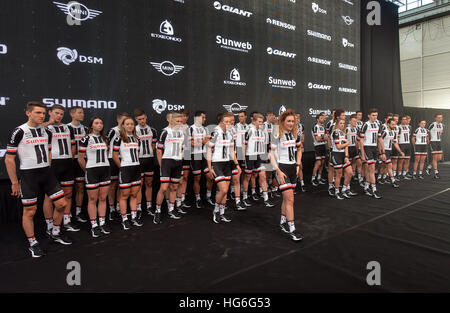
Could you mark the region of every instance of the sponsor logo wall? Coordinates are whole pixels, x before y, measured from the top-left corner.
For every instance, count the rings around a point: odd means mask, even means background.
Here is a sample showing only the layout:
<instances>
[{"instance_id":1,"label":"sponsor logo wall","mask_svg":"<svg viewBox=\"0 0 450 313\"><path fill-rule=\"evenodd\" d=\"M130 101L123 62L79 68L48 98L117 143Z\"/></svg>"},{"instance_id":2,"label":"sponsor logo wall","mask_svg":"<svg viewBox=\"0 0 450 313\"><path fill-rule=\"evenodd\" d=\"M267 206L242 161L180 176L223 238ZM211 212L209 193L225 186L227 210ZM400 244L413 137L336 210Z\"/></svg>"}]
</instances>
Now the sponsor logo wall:
<instances>
[{"instance_id":1,"label":"sponsor logo wall","mask_svg":"<svg viewBox=\"0 0 450 313\"><path fill-rule=\"evenodd\" d=\"M165 127L165 114L169 111L191 110L191 117L196 110L206 111L209 123L215 123L216 114L227 111L236 113L241 110L265 112L272 109L277 115L291 107L301 113L307 128L312 126L311 109L329 111L333 107L342 107L350 112L359 109L359 79L360 75L359 40L359 2L348 0L335 1L315 0L240 1L226 0L212 1L178 0L153 1L137 0L126 2L114 0L101 2L60 0L27 5L46 19L28 19L24 9L21 16L5 16L5 23L14 24L17 18L25 24L19 29L32 29L36 31L23 33L18 29L5 38L0 32L0 61L5 70L0 73L6 85L0 86L0 108L8 108L12 115L0 130L7 136L10 130L24 121L23 106L30 100L40 100L49 107L59 103L67 108L80 107L85 109L85 125L94 114L104 119L107 129L115 124L115 114L120 111L130 112L138 107L146 111L153 126L158 129ZM22 3L26 9L26 0L16 0Z\"/></svg>"}]
</instances>

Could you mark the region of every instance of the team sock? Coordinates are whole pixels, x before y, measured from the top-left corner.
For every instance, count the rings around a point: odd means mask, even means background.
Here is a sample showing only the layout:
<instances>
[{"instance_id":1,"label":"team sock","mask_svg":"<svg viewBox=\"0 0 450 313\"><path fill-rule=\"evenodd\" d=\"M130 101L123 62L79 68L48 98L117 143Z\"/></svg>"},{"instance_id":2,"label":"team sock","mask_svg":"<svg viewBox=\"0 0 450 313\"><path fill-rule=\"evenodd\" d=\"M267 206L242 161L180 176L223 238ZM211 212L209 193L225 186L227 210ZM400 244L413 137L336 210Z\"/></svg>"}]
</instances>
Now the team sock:
<instances>
[{"instance_id":1,"label":"team sock","mask_svg":"<svg viewBox=\"0 0 450 313\"><path fill-rule=\"evenodd\" d=\"M47 230L50 231L53 227L53 220L52 218L50 219L46 219L47 226Z\"/></svg>"},{"instance_id":2,"label":"team sock","mask_svg":"<svg viewBox=\"0 0 450 313\"><path fill-rule=\"evenodd\" d=\"M55 223L52 229L52 235L54 235L55 236L60 234L60 225L55 225Z\"/></svg>"},{"instance_id":3,"label":"team sock","mask_svg":"<svg viewBox=\"0 0 450 313\"><path fill-rule=\"evenodd\" d=\"M146 202L146 205L147 209L151 209L152 205L152 202Z\"/></svg>"},{"instance_id":4,"label":"team sock","mask_svg":"<svg viewBox=\"0 0 450 313\"><path fill-rule=\"evenodd\" d=\"M105 224L105 217L104 216L100 216L99 219L100 226L104 226Z\"/></svg>"},{"instance_id":5,"label":"team sock","mask_svg":"<svg viewBox=\"0 0 450 313\"><path fill-rule=\"evenodd\" d=\"M286 216L282 215L281 216L280 224L283 224L287 222Z\"/></svg>"},{"instance_id":6,"label":"team sock","mask_svg":"<svg viewBox=\"0 0 450 313\"><path fill-rule=\"evenodd\" d=\"M92 220L91 221L91 227L93 228L98 227L97 221L98 220L94 219Z\"/></svg>"},{"instance_id":7,"label":"team sock","mask_svg":"<svg viewBox=\"0 0 450 313\"><path fill-rule=\"evenodd\" d=\"M225 211L225 205L220 205L219 207L220 215L224 215Z\"/></svg>"},{"instance_id":8,"label":"team sock","mask_svg":"<svg viewBox=\"0 0 450 313\"><path fill-rule=\"evenodd\" d=\"M66 225L70 223L71 222L70 219L70 215L68 214L64 214L63 221L64 225Z\"/></svg>"},{"instance_id":9,"label":"team sock","mask_svg":"<svg viewBox=\"0 0 450 313\"><path fill-rule=\"evenodd\" d=\"M81 212L81 207L76 207L76 215L79 215Z\"/></svg>"},{"instance_id":10,"label":"team sock","mask_svg":"<svg viewBox=\"0 0 450 313\"><path fill-rule=\"evenodd\" d=\"M295 223L294 221L290 221L288 222L289 228L289 229L291 233L295 231Z\"/></svg>"},{"instance_id":11,"label":"team sock","mask_svg":"<svg viewBox=\"0 0 450 313\"><path fill-rule=\"evenodd\" d=\"M156 205L155 213L156 212L157 213L161 213L161 205Z\"/></svg>"},{"instance_id":12,"label":"team sock","mask_svg":"<svg viewBox=\"0 0 450 313\"><path fill-rule=\"evenodd\" d=\"M168 207L168 211L169 213L173 211L174 209L174 207L175 203L169 203Z\"/></svg>"},{"instance_id":13,"label":"team sock","mask_svg":"<svg viewBox=\"0 0 450 313\"><path fill-rule=\"evenodd\" d=\"M220 212L220 206L217 202L216 204L215 202L214 213L216 213Z\"/></svg>"},{"instance_id":14,"label":"team sock","mask_svg":"<svg viewBox=\"0 0 450 313\"><path fill-rule=\"evenodd\" d=\"M264 201L268 201L269 196L268 198L268 192L263 192L263 197Z\"/></svg>"},{"instance_id":15,"label":"team sock","mask_svg":"<svg viewBox=\"0 0 450 313\"><path fill-rule=\"evenodd\" d=\"M31 247L39 243L37 241L34 236L34 235L30 237L28 237L28 239L30 246Z\"/></svg>"},{"instance_id":16,"label":"team sock","mask_svg":"<svg viewBox=\"0 0 450 313\"><path fill-rule=\"evenodd\" d=\"M128 221L127 214L123 214L122 216L122 220L124 223L127 219Z\"/></svg>"}]
</instances>

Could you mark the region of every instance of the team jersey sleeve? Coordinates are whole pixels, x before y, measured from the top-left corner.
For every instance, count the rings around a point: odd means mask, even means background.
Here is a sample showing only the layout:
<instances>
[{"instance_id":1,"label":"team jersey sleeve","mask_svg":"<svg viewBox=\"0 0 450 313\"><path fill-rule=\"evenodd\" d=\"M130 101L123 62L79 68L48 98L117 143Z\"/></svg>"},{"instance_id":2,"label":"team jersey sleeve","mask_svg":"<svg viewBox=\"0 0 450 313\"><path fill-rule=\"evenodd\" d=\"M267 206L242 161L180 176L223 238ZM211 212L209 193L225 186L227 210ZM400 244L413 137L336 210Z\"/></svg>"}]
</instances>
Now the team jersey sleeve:
<instances>
[{"instance_id":1,"label":"team jersey sleeve","mask_svg":"<svg viewBox=\"0 0 450 313\"><path fill-rule=\"evenodd\" d=\"M385 139L388 134L386 130L383 130L381 136L382 139Z\"/></svg>"},{"instance_id":2,"label":"team jersey sleeve","mask_svg":"<svg viewBox=\"0 0 450 313\"><path fill-rule=\"evenodd\" d=\"M87 137L83 137L80 141L79 146L79 152L85 153L86 152L89 140L89 136L85 136Z\"/></svg>"},{"instance_id":3,"label":"team jersey sleeve","mask_svg":"<svg viewBox=\"0 0 450 313\"><path fill-rule=\"evenodd\" d=\"M313 134L314 136L318 136L319 135L318 132L318 125L315 125L313 128Z\"/></svg>"},{"instance_id":4,"label":"team jersey sleeve","mask_svg":"<svg viewBox=\"0 0 450 313\"><path fill-rule=\"evenodd\" d=\"M368 124L366 124L368 123L364 124L361 128L359 135L360 138L364 138L365 136L365 134L368 128Z\"/></svg>"},{"instance_id":5,"label":"team jersey sleeve","mask_svg":"<svg viewBox=\"0 0 450 313\"><path fill-rule=\"evenodd\" d=\"M150 130L151 128L153 138L152 139L152 143L155 144L157 143L158 139L157 139L158 137L156 129L151 127Z\"/></svg>"},{"instance_id":6,"label":"team jersey sleeve","mask_svg":"<svg viewBox=\"0 0 450 313\"><path fill-rule=\"evenodd\" d=\"M75 138L74 131L72 127L68 126L68 127L70 134L71 144L73 147L76 143Z\"/></svg>"},{"instance_id":7,"label":"team jersey sleeve","mask_svg":"<svg viewBox=\"0 0 450 313\"><path fill-rule=\"evenodd\" d=\"M48 148L50 152L52 148L52 137L53 133L47 128L45 128L46 133L47 131L48 139Z\"/></svg>"},{"instance_id":8,"label":"team jersey sleeve","mask_svg":"<svg viewBox=\"0 0 450 313\"><path fill-rule=\"evenodd\" d=\"M250 129L245 132L244 140L244 144L247 145L251 135L250 133L251 131Z\"/></svg>"},{"instance_id":9,"label":"team jersey sleeve","mask_svg":"<svg viewBox=\"0 0 450 313\"><path fill-rule=\"evenodd\" d=\"M24 132L20 127L17 127L12 133L10 137L10 139L7 146L7 154L11 155L15 155L17 154L18 146L20 142L23 138Z\"/></svg>"},{"instance_id":10,"label":"team jersey sleeve","mask_svg":"<svg viewBox=\"0 0 450 313\"><path fill-rule=\"evenodd\" d=\"M270 147L272 150L276 150L278 146L278 139L276 135L275 136L275 132L272 132L271 136L269 137L271 138L270 141L271 142Z\"/></svg>"},{"instance_id":11,"label":"team jersey sleeve","mask_svg":"<svg viewBox=\"0 0 450 313\"><path fill-rule=\"evenodd\" d=\"M157 149L161 149L160 150L164 149L164 144L167 137L167 133L168 134L166 130L163 130L160 137L157 145Z\"/></svg>"},{"instance_id":12,"label":"team jersey sleeve","mask_svg":"<svg viewBox=\"0 0 450 313\"><path fill-rule=\"evenodd\" d=\"M432 123L428 126L428 130L430 131L434 128L435 124L436 123Z\"/></svg>"},{"instance_id":13,"label":"team jersey sleeve","mask_svg":"<svg viewBox=\"0 0 450 313\"><path fill-rule=\"evenodd\" d=\"M302 136L297 136L296 141L296 147L298 148L302 146L301 137Z\"/></svg>"},{"instance_id":14,"label":"team jersey sleeve","mask_svg":"<svg viewBox=\"0 0 450 313\"><path fill-rule=\"evenodd\" d=\"M399 136L397 132L394 132L394 135L393 142L396 143L398 142L398 136Z\"/></svg>"},{"instance_id":15,"label":"team jersey sleeve","mask_svg":"<svg viewBox=\"0 0 450 313\"><path fill-rule=\"evenodd\" d=\"M339 132L335 130L334 132L333 130L332 136L332 140L334 140L335 144L339 144L340 143L339 138Z\"/></svg>"},{"instance_id":16,"label":"team jersey sleeve","mask_svg":"<svg viewBox=\"0 0 450 313\"><path fill-rule=\"evenodd\" d=\"M416 136L419 131L419 128L418 128L414 131L413 136L413 137L417 137Z\"/></svg>"},{"instance_id":17,"label":"team jersey sleeve","mask_svg":"<svg viewBox=\"0 0 450 313\"><path fill-rule=\"evenodd\" d=\"M120 151L121 139L122 138L118 137L114 140L113 145L113 151Z\"/></svg>"},{"instance_id":18,"label":"team jersey sleeve","mask_svg":"<svg viewBox=\"0 0 450 313\"><path fill-rule=\"evenodd\" d=\"M208 145L210 148L214 148L215 146L216 140L217 142L218 133L213 131L211 135L211 139L208 143Z\"/></svg>"},{"instance_id":19,"label":"team jersey sleeve","mask_svg":"<svg viewBox=\"0 0 450 313\"><path fill-rule=\"evenodd\" d=\"M115 134L115 133L114 129L110 129L107 135L108 141L110 144L114 138Z\"/></svg>"}]
</instances>

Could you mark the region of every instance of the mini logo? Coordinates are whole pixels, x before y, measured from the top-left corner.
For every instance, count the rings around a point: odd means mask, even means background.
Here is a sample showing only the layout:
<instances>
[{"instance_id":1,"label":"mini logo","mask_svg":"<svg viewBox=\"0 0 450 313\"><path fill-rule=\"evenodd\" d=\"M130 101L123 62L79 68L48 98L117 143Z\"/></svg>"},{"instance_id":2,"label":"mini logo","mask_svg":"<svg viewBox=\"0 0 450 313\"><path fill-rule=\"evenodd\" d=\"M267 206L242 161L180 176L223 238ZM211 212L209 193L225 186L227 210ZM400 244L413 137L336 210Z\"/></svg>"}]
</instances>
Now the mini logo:
<instances>
[{"instance_id":1,"label":"mini logo","mask_svg":"<svg viewBox=\"0 0 450 313\"><path fill-rule=\"evenodd\" d=\"M353 24L354 20L349 16L342 16L343 19L346 24L350 26L351 25Z\"/></svg>"},{"instance_id":2,"label":"mini logo","mask_svg":"<svg viewBox=\"0 0 450 313\"><path fill-rule=\"evenodd\" d=\"M223 106L228 112L232 112L234 115L238 115L239 112L248 108L248 106L243 106L238 103L233 103L230 105L223 105Z\"/></svg>"},{"instance_id":3,"label":"mini logo","mask_svg":"<svg viewBox=\"0 0 450 313\"><path fill-rule=\"evenodd\" d=\"M332 87L333 86L320 84L309 82L308 84L308 88L310 89L314 89L330 91Z\"/></svg>"},{"instance_id":4,"label":"mini logo","mask_svg":"<svg viewBox=\"0 0 450 313\"><path fill-rule=\"evenodd\" d=\"M267 49L267 53L270 55L275 55L288 58L292 58L292 59L296 58L296 53L287 52L276 49L271 48L273 47L268 47Z\"/></svg>"},{"instance_id":5,"label":"mini logo","mask_svg":"<svg viewBox=\"0 0 450 313\"><path fill-rule=\"evenodd\" d=\"M348 41L348 39L344 38L343 37L342 42L343 46L345 47L354 48L355 46L354 44Z\"/></svg>"},{"instance_id":6,"label":"mini logo","mask_svg":"<svg viewBox=\"0 0 450 313\"><path fill-rule=\"evenodd\" d=\"M295 31L296 30L296 26L283 22L273 19L269 18L267 18L266 21L267 24L271 24L276 26L281 27L286 29Z\"/></svg>"},{"instance_id":7,"label":"mini logo","mask_svg":"<svg viewBox=\"0 0 450 313\"><path fill-rule=\"evenodd\" d=\"M327 11L319 7L319 5L317 3L313 2L312 5L312 11L315 13L327 14Z\"/></svg>"},{"instance_id":8,"label":"mini logo","mask_svg":"<svg viewBox=\"0 0 450 313\"><path fill-rule=\"evenodd\" d=\"M269 76L268 81L269 85L274 88L275 88L294 89L296 86L296 81L294 80L288 80L276 78Z\"/></svg>"},{"instance_id":9,"label":"mini logo","mask_svg":"<svg viewBox=\"0 0 450 313\"><path fill-rule=\"evenodd\" d=\"M151 62L150 62L153 67L159 72L160 72L166 76L172 76L179 73L183 68L184 70L184 66L178 65L176 65L169 61L165 61L161 63Z\"/></svg>"},{"instance_id":10,"label":"mini logo","mask_svg":"<svg viewBox=\"0 0 450 313\"><path fill-rule=\"evenodd\" d=\"M242 52L247 53L251 50L252 50L252 44L247 41L248 42L242 42L230 39L224 38L222 36L218 35L216 37L216 43L220 45L220 48L233 50Z\"/></svg>"},{"instance_id":11,"label":"mini logo","mask_svg":"<svg viewBox=\"0 0 450 313\"><path fill-rule=\"evenodd\" d=\"M67 4L58 2L53 2L60 10L74 19L78 21L85 21L89 19L93 19L102 13L104 12L96 10L95 10L87 8L86 6L80 3L75 1L72 1L68 3Z\"/></svg>"},{"instance_id":12,"label":"mini logo","mask_svg":"<svg viewBox=\"0 0 450 313\"><path fill-rule=\"evenodd\" d=\"M329 35L324 34L314 31L308 29L307 31L307 35L321 39L329 41L332 41L332 37Z\"/></svg>"},{"instance_id":13,"label":"mini logo","mask_svg":"<svg viewBox=\"0 0 450 313\"><path fill-rule=\"evenodd\" d=\"M6 101L8 101L11 99L8 97L0 97L0 106L6 106Z\"/></svg>"},{"instance_id":14,"label":"mini logo","mask_svg":"<svg viewBox=\"0 0 450 313\"><path fill-rule=\"evenodd\" d=\"M153 109L159 114L162 114L166 109L170 111L179 111L184 109L184 105L176 105L168 104L166 100L156 99L155 98L152 102Z\"/></svg>"},{"instance_id":15,"label":"mini logo","mask_svg":"<svg viewBox=\"0 0 450 313\"><path fill-rule=\"evenodd\" d=\"M246 83L242 81L241 80L241 76L238 70L239 69L234 68L230 73L229 78L229 80L224 80L224 84L226 85L245 86L246 86Z\"/></svg>"},{"instance_id":16,"label":"mini logo","mask_svg":"<svg viewBox=\"0 0 450 313\"><path fill-rule=\"evenodd\" d=\"M7 50L8 50L6 45L4 44L0 44L0 55L3 54L7 54Z\"/></svg>"},{"instance_id":17,"label":"mini logo","mask_svg":"<svg viewBox=\"0 0 450 313\"><path fill-rule=\"evenodd\" d=\"M174 33L175 34L173 25L167 20L164 20L160 25L160 34L152 33L151 32L151 37L156 38L173 41L178 42L182 42L182 38L174 37Z\"/></svg>"},{"instance_id":18,"label":"mini logo","mask_svg":"<svg viewBox=\"0 0 450 313\"><path fill-rule=\"evenodd\" d=\"M57 49L57 56L65 65L69 65L76 61L82 63L99 64L103 64L103 58L93 57L95 56L89 56L79 55L76 49L72 49L65 47L60 47L58 48Z\"/></svg>"},{"instance_id":19,"label":"mini logo","mask_svg":"<svg viewBox=\"0 0 450 313\"><path fill-rule=\"evenodd\" d=\"M247 11L229 6L230 5L222 5L219 1L215 1L213 4L213 5L216 10L222 10L227 12L232 13L246 17L251 17L253 13L249 11Z\"/></svg>"}]
</instances>

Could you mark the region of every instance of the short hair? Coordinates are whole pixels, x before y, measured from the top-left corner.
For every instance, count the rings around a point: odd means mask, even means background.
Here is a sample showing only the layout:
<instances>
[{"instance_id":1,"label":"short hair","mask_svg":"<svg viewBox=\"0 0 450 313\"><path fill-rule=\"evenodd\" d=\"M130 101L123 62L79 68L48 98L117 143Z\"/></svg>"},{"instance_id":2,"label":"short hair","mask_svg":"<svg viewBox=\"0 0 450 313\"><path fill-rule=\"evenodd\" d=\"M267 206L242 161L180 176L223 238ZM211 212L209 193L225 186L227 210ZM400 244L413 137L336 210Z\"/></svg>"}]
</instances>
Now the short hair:
<instances>
[{"instance_id":1,"label":"short hair","mask_svg":"<svg viewBox=\"0 0 450 313\"><path fill-rule=\"evenodd\" d=\"M364 112L360 111L356 111L356 114L362 113L361 114Z\"/></svg>"},{"instance_id":2,"label":"short hair","mask_svg":"<svg viewBox=\"0 0 450 313\"><path fill-rule=\"evenodd\" d=\"M389 120L388 118L387 124L389 124L394 121L395 123L395 119L394 118L390 118Z\"/></svg>"},{"instance_id":3,"label":"short hair","mask_svg":"<svg viewBox=\"0 0 450 313\"><path fill-rule=\"evenodd\" d=\"M53 106L49 108L49 111L57 110L58 109L63 111L64 113L65 111L65 107L61 106L63 105L58 104L54 104Z\"/></svg>"},{"instance_id":4,"label":"short hair","mask_svg":"<svg viewBox=\"0 0 450 313\"><path fill-rule=\"evenodd\" d=\"M218 123L222 122L224 113L218 113L217 116L217 121Z\"/></svg>"},{"instance_id":5,"label":"short hair","mask_svg":"<svg viewBox=\"0 0 450 313\"><path fill-rule=\"evenodd\" d=\"M344 112L345 114L345 111L341 109L336 109L334 113L334 119L340 118L338 117L343 114Z\"/></svg>"},{"instance_id":6,"label":"short hair","mask_svg":"<svg viewBox=\"0 0 450 313\"><path fill-rule=\"evenodd\" d=\"M244 110L242 110L237 113L239 114L243 113L243 114L247 115L247 112Z\"/></svg>"},{"instance_id":7,"label":"short hair","mask_svg":"<svg viewBox=\"0 0 450 313\"><path fill-rule=\"evenodd\" d=\"M138 108L139 109L135 109L134 112L134 116L137 117L141 116L146 114L144 110L143 112L143 110Z\"/></svg>"},{"instance_id":8,"label":"short hair","mask_svg":"<svg viewBox=\"0 0 450 313\"><path fill-rule=\"evenodd\" d=\"M267 117L267 115L271 115L272 114L273 115L274 114L273 111L269 110L267 110L265 114Z\"/></svg>"},{"instance_id":9,"label":"short hair","mask_svg":"<svg viewBox=\"0 0 450 313\"><path fill-rule=\"evenodd\" d=\"M402 114L401 119L406 119L409 117L407 115L403 115Z\"/></svg>"},{"instance_id":10,"label":"short hair","mask_svg":"<svg viewBox=\"0 0 450 313\"><path fill-rule=\"evenodd\" d=\"M325 112L322 112L317 115L316 116L316 120L317 120L322 116L326 116Z\"/></svg>"},{"instance_id":11,"label":"short hair","mask_svg":"<svg viewBox=\"0 0 450 313\"><path fill-rule=\"evenodd\" d=\"M378 113L378 110L376 108L373 108L369 109L368 113L369 115L373 113Z\"/></svg>"},{"instance_id":12,"label":"short hair","mask_svg":"<svg viewBox=\"0 0 450 313\"><path fill-rule=\"evenodd\" d=\"M33 111L35 107L39 107L42 108L47 109L47 106L41 102L33 101L32 102L28 102L26 106L26 111L31 112Z\"/></svg>"},{"instance_id":13,"label":"short hair","mask_svg":"<svg viewBox=\"0 0 450 313\"><path fill-rule=\"evenodd\" d=\"M121 112L117 114L117 119L119 119L123 117L129 117L129 114L126 112Z\"/></svg>"},{"instance_id":14,"label":"short hair","mask_svg":"<svg viewBox=\"0 0 450 313\"><path fill-rule=\"evenodd\" d=\"M203 111L196 111L194 116L197 117L201 116L203 114L207 114Z\"/></svg>"},{"instance_id":15,"label":"short hair","mask_svg":"<svg viewBox=\"0 0 450 313\"><path fill-rule=\"evenodd\" d=\"M443 116L444 115L440 112L437 112L434 117L435 117L435 118L439 116Z\"/></svg>"},{"instance_id":16,"label":"short hair","mask_svg":"<svg viewBox=\"0 0 450 313\"><path fill-rule=\"evenodd\" d=\"M355 119L357 118L357 114L351 114L350 117L350 119L356 118Z\"/></svg>"},{"instance_id":17,"label":"short hair","mask_svg":"<svg viewBox=\"0 0 450 313\"><path fill-rule=\"evenodd\" d=\"M171 120L182 117L184 114L185 113L179 112L173 112L171 116Z\"/></svg>"},{"instance_id":18,"label":"short hair","mask_svg":"<svg viewBox=\"0 0 450 313\"><path fill-rule=\"evenodd\" d=\"M264 120L264 116L260 113L256 112L255 114L254 112L252 119L255 120L259 119L259 118Z\"/></svg>"},{"instance_id":19,"label":"short hair","mask_svg":"<svg viewBox=\"0 0 450 313\"><path fill-rule=\"evenodd\" d=\"M78 107L74 106L76 107L71 107L69 111L70 113L74 113L79 109L83 110L83 108L82 107Z\"/></svg>"},{"instance_id":20,"label":"short hair","mask_svg":"<svg viewBox=\"0 0 450 313\"><path fill-rule=\"evenodd\" d=\"M393 117L399 117L401 115L397 114L393 114Z\"/></svg>"},{"instance_id":21,"label":"short hair","mask_svg":"<svg viewBox=\"0 0 450 313\"><path fill-rule=\"evenodd\" d=\"M393 117L393 113L388 113L385 115L385 119L387 119L389 117Z\"/></svg>"},{"instance_id":22,"label":"short hair","mask_svg":"<svg viewBox=\"0 0 450 313\"><path fill-rule=\"evenodd\" d=\"M184 109L180 114L187 116L189 116L190 112L188 111L190 110Z\"/></svg>"},{"instance_id":23,"label":"short hair","mask_svg":"<svg viewBox=\"0 0 450 313\"><path fill-rule=\"evenodd\" d=\"M225 112L227 113L222 113L218 114L218 120L219 124L221 122L223 122L224 118L229 117L234 117L234 114L231 112Z\"/></svg>"}]
</instances>

